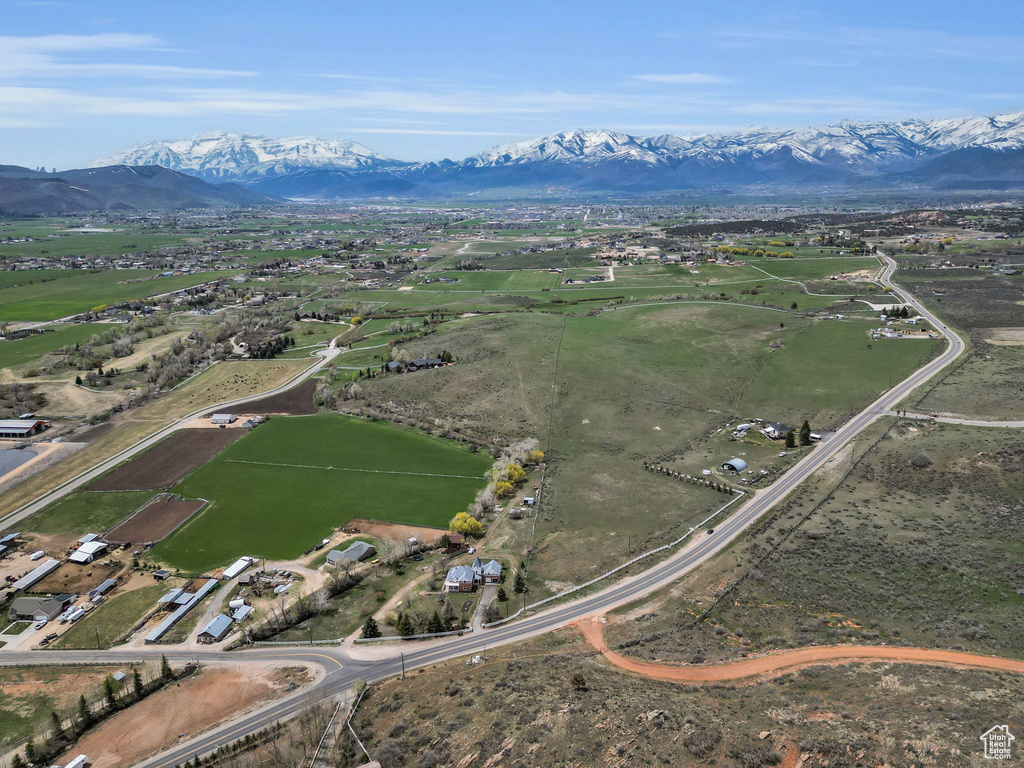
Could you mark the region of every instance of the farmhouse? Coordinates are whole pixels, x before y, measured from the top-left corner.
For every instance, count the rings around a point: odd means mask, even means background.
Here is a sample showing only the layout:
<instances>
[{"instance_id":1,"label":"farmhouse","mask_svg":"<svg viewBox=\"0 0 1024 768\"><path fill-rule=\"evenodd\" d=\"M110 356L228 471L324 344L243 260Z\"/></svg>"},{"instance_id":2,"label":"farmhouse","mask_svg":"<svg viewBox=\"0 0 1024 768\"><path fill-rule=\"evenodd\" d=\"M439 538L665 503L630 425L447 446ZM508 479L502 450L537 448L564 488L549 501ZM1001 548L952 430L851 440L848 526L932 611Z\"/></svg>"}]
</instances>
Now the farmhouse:
<instances>
[{"instance_id":1,"label":"farmhouse","mask_svg":"<svg viewBox=\"0 0 1024 768\"><path fill-rule=\"evenodd\" d=\"M21 439L33 436L49 428L51 422L44 420L32 420L9 419L5 420L0 420L0 438L10 438Z\"/></svg>"},{"instance_id":2,"label":"farmhouse","mask_svg":"<svg viewBox=\"0 0 1024 768\"><path fill-rule=\"evenodd\" d=\"M104 542L98 541L91 541L81 545L68 559L70 562L84 564L90 563L99 555L106 551L108 545Z\"/></svg>"},{"instance_id":3,"label":"farmhouse","mask_svg":"<svg viewBox=\"0 0 1024 768\"><path fill-rule=\"evenodd\" d=\"M48 621L59 615L72 600L74 596L67 594L63 594L55 597L47 598L21 597L15 599L11 605L8 614L9 621Z\"/></svg>"},{"instance_id":4,"label":"farmhouse","mask_svg":"<svg viewBox=\"0 0 1024 768\"><path fill-rule=\"evenodd\" d=\"M231 617L223 614L213 618L197 636L197 641L204 644L213 643L223 639L231 628L233 624Z\"/></svg>"},{"instance_id":5,"label":"farmhouse","mask_svg":"<svg viewBox=\"0 0 1024 768\"><path fill-rule=\"evenodd\" d=\"M479 558L475 558L471 566L455 566L449 570L444 583L445 592L473 592L478 584L496 584L501 582L502 570L501 564L493 559L484 565Z\"/></svg>"},{"instance_id":6,"label":"farmhouse","mask_svg":"<svg viewBox=\"0 0 1024 768\"><path fill-rule=\"evenodd\" d=\"M365 542L357 541L344 550L331 550L327 555L327 562L331 565L337 565L344 562L360 562L376 554L376 548Z\"/></svg>"},{"instance_id":7,"label":"farmhouse","mask_svg":"<svg viewBox=\"0 0 1024 768\"><path fill-rule=\"evenodd\" d=\"M448 546L447 548L448 552L453 552L457 551L463 547L465 543L465 539L464 535L456 533L450 533L447 535L448 541Z\"/></svg>"},{"instance_id":8,"label":"farmhouse","mask_svg":"<svg viewBox=\"0 0 1024 768\"><path fill-rule=\"evenodd\" d=\"M449 593L466 592L472 592L476 585L476 575L473 569L469 566L455 566L450 569L446 576L444 584L444 591Z\"/></svg>"},{"instance_id":9,"label":"farmhouse","mask_svg":"<svg viewBox=\"0 0 1024 768\"><path fill-rule=\"evenodd\" d=\"M722 464L722 469L728 471L738 473L745 471L748 467L747 462L739 458L733 458Z\"/></svg>"},{"instance_id":10,"label":"farmhouse","mask_svg":"<svg viewBox=\"0 0 1024 768\"><path fill-rule=\"evenodd\" d=\"M784 438L794 430L783 423L775 422L771 422L764 427L763 431L766 436L773 440Z\"/></svg>"}]
</instances>

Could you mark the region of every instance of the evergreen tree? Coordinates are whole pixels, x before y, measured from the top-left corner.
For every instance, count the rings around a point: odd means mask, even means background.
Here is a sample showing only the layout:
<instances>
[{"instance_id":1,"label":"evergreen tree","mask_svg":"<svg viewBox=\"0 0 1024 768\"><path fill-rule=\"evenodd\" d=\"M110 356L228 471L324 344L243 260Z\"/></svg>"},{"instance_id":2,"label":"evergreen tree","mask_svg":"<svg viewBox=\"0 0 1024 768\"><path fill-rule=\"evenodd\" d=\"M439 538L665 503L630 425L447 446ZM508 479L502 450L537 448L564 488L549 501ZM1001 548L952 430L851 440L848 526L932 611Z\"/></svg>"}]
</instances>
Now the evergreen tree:
<instances>
[{"instance_id":1,"label":"evergreen tree","mask_svg":"<svg viewBox=\"0 0 1024 768\"><path fill-rule=\"evenodd\" d=\"M81 386L82 384L82 379L80 375L76 375L75 382L76 385Z\"/></svg>"},{"instance_id":2,"label":"evergreen tree","mask_svg":"<svg viewBox=\"0 0 1024 768\"><path fill-rule=\"evenodd\" d=\"M104 680L103 687L103 691L105 699L109 708L113 709L116 703L116 693L113 679L108 675Z\"/></svg>"},{"instance_id":3,"label":"evergreen tree","mask_svg":"<svg viewBox=\"0 0 1024 768\"><path fill-rule=\"evenodd\" d=\"M78 703L78 720L81 725L88 726L91 722L92 716L86 699L84 695L81 695Z\"/></svg>"},{"instance_id":4,"label":"evergreen tree","mask_svg":"<svg viewBox=\"0 0 1024 768\"><path fill-rule=\"evenodd\" d=\"M60 738L63 734L63 724L60 716L55 709L51 714L51 723L54 738Z\"/></svg>"},{"instance_id":5,"label":"evergreen tree","mask_svg":"<svg viewBox=\"0 0 1024 768\"><path fill-rule=\"evenodd\" d=\"M139 671L137 668L133 670L133 691L136 697L140 697L142 695L143 685L143 681Z\"/></svg>"},{"instance_id":6,"label":"evergreen tree","mask_svg":"<svg viewBox=\"0 0 1024 768\"><path fill-rule=\"evenodd\" d=\"M499 587L497 593L497 597L498 601L503 603L508 601L508 597L503 587Z\"/></svg>"},{"instance_id":7,"label":"evergreen tree","mask_svg":"<svg viewBox=\"0 0 1024 768\"><path fill-rule=\"evenodd\" d=\"M785 446L788 448L796 448L796 439L794 434L791 430L786 436L785 441Z\"/></svg>"},{"instance_id":8,"label":"evergreen tree","mask_svg":"<svg viewBox=\"0 0 1024 768\"><path fill-rule=\"evenodd\" d=\"M174 677L174 673L165 655L162 655L161 660L161 677L166 680L172 680Z\"/></svg>"},{"instance_id":9,"label":"evergreen tree","mask_svg":"<svg viewBox=\"0 0 1024 768\"><path fill-rule=\"evenodd\" d=\"M399 616L396 628L401 636L406 637L415 634L415 628L407 613L402 613Z\"/></svg>"},{"instance_id":10,"label":"evergreen tree","mask_svg":"<svg viewBox=\"0 0 1024 768\"><path fill-rule=\"evenodd\" d=\"M26 764L20 754L15 754L12 760L11 764L11 768L26 768Z\"/></svg>"},{"instance_id":11,"label":"evergreen tree","mask_svg":"<svg viewBox=\"0 0 1024 768\"><path fill-rule=\"evenodd\" d=\"M432 634L444 632L445 630L444 623L439 614L435 611L428 623L427 632Z\"/></svg>"},{"instance_id":12,"label":"evergreen tree","mask_svg":"<svg viewBox=\"0 0 1024 768\"><path fill-rule=\"evenodd\" d=\"M811 444L811 429L808 421L805 420L800 428L799 437L800 446L806 446Z\"/></svg>"},{"instance_id":13,"label":"evergreen tree","mask_svg":"<svg viewBox=\"0 0 1024 768\"><path fill-rule=\"evenodd\" d=\"M381 636L381 633L377 623L372 615L367 617L362 629L362 638L377 638Z\"/></svg>"},{"instance_id":14,"label":"evergreen tree","mask_svg":"<svg viewBox=\"0 0 1024 768\"><path fill-rule=\"evenodd\" d=\"M526 589L525 581L522 576L521 572L517 572L514 582L513 589L514 593L519 594L525 593Z\"/></svg>"},{"instance_id":15,"label":"evergreen tree","mask_svg":"<svg viewBox=\"0 0 1024 768\"><path fill-rule=\"evenodd\" d=\"M36 762L38 758L38 751L34 741L31 737L25 744L25 758L30 764Z\"/></svg>"}]
</instances>

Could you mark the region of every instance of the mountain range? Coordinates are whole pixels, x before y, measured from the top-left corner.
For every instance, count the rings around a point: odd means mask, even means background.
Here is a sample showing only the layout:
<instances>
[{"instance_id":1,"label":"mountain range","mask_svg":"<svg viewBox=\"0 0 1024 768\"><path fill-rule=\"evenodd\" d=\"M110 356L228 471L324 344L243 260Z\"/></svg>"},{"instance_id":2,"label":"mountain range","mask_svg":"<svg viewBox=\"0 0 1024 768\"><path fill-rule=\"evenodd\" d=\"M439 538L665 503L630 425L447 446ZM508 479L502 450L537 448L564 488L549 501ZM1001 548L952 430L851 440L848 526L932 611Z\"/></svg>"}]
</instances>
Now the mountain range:
<instances>
[{"instance_id":1,"label":"mountain range","mask_svg":"<svg viewBox=\"0 0 1024 768\"><path fill-rule=\"evenodd\" d=\"M0 165L0 215L18 216L63 214L90 211L116 211L257 206L278 203L280 199L257 190L234 184L212 184L189 175L157 166L132 167L123 165L49 173L16 166Z\"/></svg>"},{"instance_id":2,"label":"mountain range","mask_svg":"<svg viewBox=\"0 0 1024 768\"><path fill-rule=\"evenodd\" d=\"M201 134L190 139L147 143L98 161L97 165L160 165L210 180L237 180L263 192L284 197L318 199L396 195L425 197L520 191L652 193L689 190L723 190L802 186L872 189L913 188L940 189L1003 189L1024 187L1024 111L1000 116L890 122L848 122L796 130L751 129L731 134L637 136L606 130L573 130L495 147L467 159L412 163L391 159L353 141L332 141L308 137L273 139L229 133Z\"/></svg>"}]
</instances>

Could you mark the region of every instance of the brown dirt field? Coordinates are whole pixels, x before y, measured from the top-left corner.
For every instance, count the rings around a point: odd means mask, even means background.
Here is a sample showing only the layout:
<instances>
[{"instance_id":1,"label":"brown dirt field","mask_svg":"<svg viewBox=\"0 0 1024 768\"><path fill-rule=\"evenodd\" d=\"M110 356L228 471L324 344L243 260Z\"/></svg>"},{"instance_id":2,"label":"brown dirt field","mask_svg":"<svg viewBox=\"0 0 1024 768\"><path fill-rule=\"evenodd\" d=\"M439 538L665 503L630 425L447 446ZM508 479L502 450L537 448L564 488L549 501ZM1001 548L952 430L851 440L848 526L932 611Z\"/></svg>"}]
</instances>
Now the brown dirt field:
<instances>
[{"instance_id":1,"label":"brown dirt field","mask_svg":"<svg viewBox=\"0 0 1024 768\"><path fill-rule=\"evenodd\" d=\"M1003 346L1017 346L1024 345L1024 328L1019 328L1009 327L987 329L985 341L991 344Z\"/></svg>"},{"instance_id":2,"label":"brown dirt field","mask_svg":"<svg viewBox=\"0 0 1024 768\"><path fill-rule=\"evenodd\" d=\"M68 751L59 762L63 763L78 754L88 754L91 768L117 768L133 764L142 758L176 742L180 733L191 735L207 729L237 712L248 709L270 698L283 687L278 676L264 668L237 667L213 669L193 676L172 687L163 690L113 717L87 735Z\"/></svg>"},{"instance_id":3,"label":"brown dirt field","mask_svg":"<svg viewBox=\"0 0 1024 768\"><path fill-rule=\"evenodd\" d=\"M106 421L81 432L74 434L73 439L77 442L93 442L102 437L114 429L115 424L110 421Z\"/></svg>"},{"instance_id":4,"label":"brown dirt field","mask_svg":"<svg viewBox=\"0 0 1024 768\"><path fill-rule=\"evenodd\" d=\"M177 499L166 496L155 499L130 518L109 532L105 537L108 542L120 544L125 542L142 543L160 541L202 508L204 502L200 500Z\"/></svg>"},{"instance_id":5,"label":"brown dirt field","mask_svg":"<svg viewBox=\"0 0 1024 768\"><path fill-rule=\"evenodd\" d=\"M311 379L304 381L286 392L239 406L248 414L312 415L318 413L313 397L316 385L315 381Z\"/></svg>"},{"instance_id":6,"label":"brown dirt field","mask_svg":"<svg viewBox=\"0 0 1024 768\"><path fill-rule=\"evenodd\" d=\"M696 685L719 682L736 682L751 678L776 676L809 666L856 662L890 661L904 663L915 663L1005 671L1024 674L1024 661L963 652L910 647L876 646L823 646L802 648L738 661L708 665L670 665L639 661L611 651L604 640L600 618L590 617L574 623L589 644L616 667L651 678L673 682Z\"/></svg>"},{"instance_id":7,"label":"brown dirt field","mask_svg":"<svg viewBox=\"0 0 1024 768\"><path fill-rule=\"evenodd\" d=\"M388 538L404 542L414 536L422 543L430 543L444 535L446 531L435 528L388 523L356 518L345 525L343 530L347 533L361 533L380 538Z\"/></svg>"},{"instance_id":8,"label":"brown dirt field","mask_svg":"<svg viewBox=\"0 0 1024 768\"><path fill-rule=\"evenodd\" d=\"M92 589L121 570L121 567L110 567L96 562L87 564L80 564L65 562L55 571L33 586L31 591L40 594L68 593L85 595Z\"/></svg>"},{"instance_id":9,"label":"brown dirt field","mask_svg":"<svg viewBox=\"0 0 1024 768\"><path fill-rule=\"evenodd\" d=\"M178 431L132 460L96 480L88 486L86 490L101 491L126 490L155 490L168 487L178 482L190 472L203 464L244 433L240 430L183 429Z\"/></svg>"}]
</instances>

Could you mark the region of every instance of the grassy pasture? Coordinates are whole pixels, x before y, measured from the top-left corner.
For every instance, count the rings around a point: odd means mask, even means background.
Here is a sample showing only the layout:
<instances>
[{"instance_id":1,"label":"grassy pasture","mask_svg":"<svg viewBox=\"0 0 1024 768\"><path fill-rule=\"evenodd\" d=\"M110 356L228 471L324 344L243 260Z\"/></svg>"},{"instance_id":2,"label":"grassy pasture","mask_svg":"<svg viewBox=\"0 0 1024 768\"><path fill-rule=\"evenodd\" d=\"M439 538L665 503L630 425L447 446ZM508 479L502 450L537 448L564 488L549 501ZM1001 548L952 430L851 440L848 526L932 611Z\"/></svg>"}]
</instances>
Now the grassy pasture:
<instances>
[{"instance_id":1,"label":"grassy pasture","mask_svg":"<svg viewBox=\"0 0 1024 768\"><path fill-rule=\"evenodd\" d=\"M26 520L22 526L27 530L40 533L84 535L89 532L101 532L115 525L144 504L153 496L154 491L99 492L77 491L50 505Z\"/></svg>"},{"instance_id":2,"label":"grassy pasture","mask_svg":"<svg viewBox=\"0 0 1024 768\"><path fill-rule=\"evenodd\" d=\"M7 341L0 341L0 369L28 364L61 347L87 341L95 334L100 334L110 329L110 325L96 324L64 324L52 326L53 331L29 336L23 339Z\"/></svg>"},{"instance_id":3,"label":"grassy pasture","mask_svg":"<svg viewBox=\"0 0 1024 768\"><path fill-rule=\"evenodd\" d=\"M464 510L482 484L491 460L440 440L372 422L328 414L308 417L276 417L233 445L175 487L174 492L212 500L209 507L152 550L154 556L192 572L219 565L245 553L283 560L300 555L308 546L355 516L444 527L455 513ZM373 470L391 471L416 474L385 474Z\"/></svg>"},{"instance_id":4,"label":"grassy pasture","mask_svg":"<svg viewBox=\"0 0 1024 768\"><path fill-rule=\"evenodd\" d=\"M150 609L154 607L158 598L168 589L160 583L126 592L114 595L76 623L55 642L51 647L59 650L96 649L98 632L100 648L107 648L129 629Z\"/></svg>"},{"instance_id":5,"label":"grassy pasture","mask_svg":"<svg viewBox=\"0 0 1024 768\"><path fill-rule=\"evenodd\" d=\"M50 320L90 310L98 306L122 303L193 286L233 274L231 270L213 271L157 279L158 270L106 270L95 272L83 270L71 270L65 275L44 283L14 285L0 290L0 320ZM155 278L131 282L124 282L140 278Z\"/></svg>"},{"instance_id":6,"label":"grassy pasture","mask_svg":"<svg viewBox=\"0 0 1024 768\"><path fill-rule=\"evenodd\" d=\"M47 234L56 233L63 227L57 225L30 234L40 239L34 242L0 244L0 260L6 257L47 255L54 257L83 255L100 256L116 256L182 244L195 239L195 235L169 232L161 233L139 233L131 231L105 232L60 232L60 236L48 239ZM0 234L7 235L3 229Z\"/></svg>"}]
</instances>

